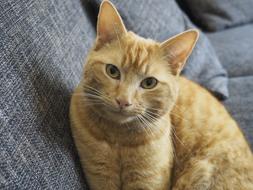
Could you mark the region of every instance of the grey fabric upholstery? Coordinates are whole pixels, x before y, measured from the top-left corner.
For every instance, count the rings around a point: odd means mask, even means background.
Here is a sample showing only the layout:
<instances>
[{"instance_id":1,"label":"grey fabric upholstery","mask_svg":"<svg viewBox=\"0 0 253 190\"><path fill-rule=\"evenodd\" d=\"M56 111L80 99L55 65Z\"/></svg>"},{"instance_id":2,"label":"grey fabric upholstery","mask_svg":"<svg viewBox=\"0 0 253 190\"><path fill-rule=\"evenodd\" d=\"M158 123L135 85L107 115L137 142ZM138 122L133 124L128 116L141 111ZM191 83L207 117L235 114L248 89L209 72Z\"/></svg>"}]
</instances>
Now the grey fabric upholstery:
<instances>
[{"instance_id":1,"label":"grey fabric upholstery","mask_svg":"<svg viewBox=\"0 0 253 190\"><path fill-rule=\"evenodd\" d=\"M138 5L135 0L130 1L112 0L118 9L126 25L128 30L131 30L144 37L154 39L161 41L165 40L172 36L190 28L196 28L193 25L180 9L174 0L160 0L159 2L152 0L138 0ZM228 97L227 82L226 72L221 65L209 41L202 32L200 38L183 72L186 77L199 83L207 88L223 99ZM94 0L97 9L102 0Z\"/></svg>"},{"instance_id":2,"label":"grey fabric upholstery","mask_svg":"<svg viewBox=\"0 0 253 190\"><path fill-rule=\"evenodd\" d=\"M195 0L177 0L185 6L188 11L190 16L195 20L195 22L205 30L211 31L215 31L230 27L252 22L253 20L253 1L251 0Z\"/></svg>"},{"instance_id":3,"label":"grey fabric upholstery","mask_svg":"<svg viewBox=\"0 0 253 190\"><path fill-rule=\"evenodd\" d=\"M253 89L253 53L252 55L253 47L253 25L249 24L243 26L232 28L226 30L213 33L209 33L208 36L215 49L218 56L222 64L228 72L229 77L229 84L230 98L224 102L225 105L236 120L239 124L245 135L253 148L253 99L252 95Z\"/></svg>"},{"instance_id":4,"label":"grey fabric upholstery","mask_svg":"<svg viewBox=\"0 0 253 190\"><path fill-rule=\"evenodd\" d=\"M222 64L228 73L229 77L233 77L249 75L253 75L253 52L252 54L253 48L253 24L250 24L242 26L233 28L218 32L207 34L210 39Z\"/></svg>"},{"instance_id":5,"label":"grey fabric upholstery","mask_svg":"<svg viewBox=\"0 0 253 190\"><path fill-rule=\"evenodd\" d=\"M228 110L232 115L238 123L247 138L248 139L252 149L253 151L253 99L252 95L253 89L253 75L250 76L238 77L237 77L229 79L229 90L231 95L229 99L227 99L224 103Z\"/></svg>"},{"instance_id":6,"label":"grey fabric upholstery","mask_svg":"<svg viewBox=\"0 0 253 190\"><path fill-rule=\"evenodd\" d=\"M191 80L196 82L200 84L206 88L214 94L218 99L223 100L229 97L229 91L227 85L227 71L225 71L218 58L213 47L210 42L208 38L202 33L200 33L200 37L197 44L195 49L189 59L182 74ZM189 28L196 28L189 19L185 17L186 19L186 26L189 30Z\"/></svg>"},{"instance_id":7,"label":"grey fabric upholstery","mask_svg":"<svg viewBox=\"0 0 253 190\"><path fill-rule=\"evenodd\" d=\"M71 136L68 117L70 96L73 89L79 80L85 55L94 38L94 30L79 0L49 0L43 1L23 0L19 1L7 0L1 1L0 8L0 120L0 189L10 190L37 189L71 190L86 189L86 187L76 151Z\"/></svg>"}]
</instances>

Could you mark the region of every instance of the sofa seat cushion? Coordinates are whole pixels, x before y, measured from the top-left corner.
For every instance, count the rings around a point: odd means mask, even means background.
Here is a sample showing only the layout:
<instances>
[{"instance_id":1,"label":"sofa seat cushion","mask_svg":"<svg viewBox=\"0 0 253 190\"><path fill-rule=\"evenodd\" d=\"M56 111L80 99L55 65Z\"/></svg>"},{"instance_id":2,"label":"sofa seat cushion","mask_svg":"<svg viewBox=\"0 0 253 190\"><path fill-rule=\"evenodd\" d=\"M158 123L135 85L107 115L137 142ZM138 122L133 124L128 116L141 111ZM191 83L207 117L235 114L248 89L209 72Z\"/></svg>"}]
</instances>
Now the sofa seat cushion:
<instances>
[{"instance_id":1,"label":"sofa seat cushion","mask_svg":"<svg viewBox=\"0 0 253 190\"><path fill-rule=\"evenodd\" d=\"M228 73L229 77L232 77L248 75L253 75L253 52L252 54L253 48L253 23L248 25L241 26L239 27L233 28L218 32L208 34L208 36L215 49L218 56L222 65L224 66Z\"/></svg>"},{"instance_id":2,"label":"sofa seat cushion","mask_svg":"<svg viewBox=\"0 0 253 190\"><path fill-rule=\"evenodd\" d=\"M253 88L253 76L247 76L243 77L240 77L230 78L228 83L230 94L230 98L225 101L224 103L226 107L227 107L229 111L238 123L246 137L249 141L252 149L253 149L253 100L252 96Z\"/></svg>"},{"instance_id":3,"label":"sofa seat cushion","mask_svg":"<svg viewBox=\"0 0 253 190\"><path fill-rule=\"evenodd\" d=\"M192 17L198 25L202 27L204 30L213 31L221 30L227 28L237 26L241 24L249 23L253 21L253 0L242 0L244 1L238 0L177 0L182 4L183 4L186 9L189 13L190 17Z\"/></svg>"}]
</instances>

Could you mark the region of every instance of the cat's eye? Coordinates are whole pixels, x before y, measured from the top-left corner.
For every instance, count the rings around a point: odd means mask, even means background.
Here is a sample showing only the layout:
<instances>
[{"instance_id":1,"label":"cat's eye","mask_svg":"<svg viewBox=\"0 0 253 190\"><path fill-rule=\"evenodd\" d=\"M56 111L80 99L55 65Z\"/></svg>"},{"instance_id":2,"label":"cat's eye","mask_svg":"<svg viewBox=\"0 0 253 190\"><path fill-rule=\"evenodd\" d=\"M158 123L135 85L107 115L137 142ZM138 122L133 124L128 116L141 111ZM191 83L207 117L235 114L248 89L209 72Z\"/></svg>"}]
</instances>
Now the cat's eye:
<instances>
[{"instance_id":1,"label":"cat's eye","mask_svg":"<svg viewBox=\"0 0 253 190\"><path fill-rule=\"evenodd\" d=\"M141 87L145 89L150 89L154 88L157 84L158 83L157 79L156 79L153 77L149 77L145 79L141 82Z\"/></svg>"},{"instance_id":2,"label":"cat's eye","mask_svg":"<svg viewBox=\"0 0 253 190\"><path fill-rule=\"evenodd\" d=\"M120 78L120 72L118 68L116 66L111 64L107 64L106 67L106 72L111 78L119 80Z\"/></svg>"}]
</instances>

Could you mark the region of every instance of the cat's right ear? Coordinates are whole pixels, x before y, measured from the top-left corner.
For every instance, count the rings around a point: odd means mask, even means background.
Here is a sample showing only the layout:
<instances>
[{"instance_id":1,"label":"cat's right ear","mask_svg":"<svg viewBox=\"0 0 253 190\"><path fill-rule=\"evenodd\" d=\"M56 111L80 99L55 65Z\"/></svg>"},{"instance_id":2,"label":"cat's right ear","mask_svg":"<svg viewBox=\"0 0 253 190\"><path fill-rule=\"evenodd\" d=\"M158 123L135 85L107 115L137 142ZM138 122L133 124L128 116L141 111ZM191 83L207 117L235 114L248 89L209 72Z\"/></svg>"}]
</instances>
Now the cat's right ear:
<instances>
[{"instance_id":1,"label":"cat's right ear","mask_svg":"<svg viewBox=\"0 0 253 190\"><path fill-rule=\"evenodd\" d=\"M97 39L96 44L97 46L101 46L103 45L119 38L124 34L128 32L127 31L121 18L117 10L113 4L109 1L105 0L101 3L100 7L97 24Z\"/></svg>"},{"instance_id":2,"label":"cat's right ear","mask_svg":"<svg viewBox=\"0 0 253 190\"><path fill-rule=\"evenodd\" d=\"M179 75L186 61L190 55L193 49L194 48L199 37L199 33L198 30L192 29L187 31L186 31L171 38L162 43L160 46L163 51L164 57L168 62L170 65L172 73L176 75Z\"/></svg>"}]
</instances>

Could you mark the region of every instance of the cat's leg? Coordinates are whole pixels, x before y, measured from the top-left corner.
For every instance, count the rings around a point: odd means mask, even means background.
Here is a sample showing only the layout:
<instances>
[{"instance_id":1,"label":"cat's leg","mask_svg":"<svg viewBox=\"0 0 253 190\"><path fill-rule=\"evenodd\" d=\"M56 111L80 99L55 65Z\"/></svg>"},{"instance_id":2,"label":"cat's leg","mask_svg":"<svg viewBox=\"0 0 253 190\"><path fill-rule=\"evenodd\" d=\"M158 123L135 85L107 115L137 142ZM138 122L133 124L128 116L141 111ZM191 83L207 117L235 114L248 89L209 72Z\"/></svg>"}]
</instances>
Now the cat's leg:
<instances>
[{"instance_id":1,"label":"cat's leg","mask_svg":"<svg viewBox=\"0 0 253 190\"><path fill-rule=\"evenodd\" d=\"M170 179L172 163L169 162L166 158L170 156L164 156L165 159L155 160L149 159L149 163L145 161L145 157L142 158L143 161L137 161L138 157L136 155L134 158L128 166L122 164L123 166L121 173L121 182L122 180L121 189L119 190L168 190L170 185ZM136 161L140 164L134 163L135 162ZM148 157L147 155L146 158Z\"/></svg>"},{"instance_id":2,"label":"cat's leg","mask_svg":"<svg viewBox=\"0 0 253 190\"><path fill-rule=\"evenodd\" d=\"M120 190L120 187L118 175L110 174L111 173L107 171L106 175L105 173L103 173L89 172L85 171L86 172L85 174L88 181L89 186L90 190L102 190L100 189L107 190Z\"/></svg>"},{"instance_id":3,"label":"cat's leg","mask_svg":"<svg viewBox=\"0 0 253 190\"><path fill-rule=\"evenodd\" d=\"M253 170L252 164L246 164L243 161L239 162L240 164L235 165L230 162L229 159L225 159L223 162L219 162L219 157L214 158L207 160L209 159L200 160L198 159L192 160L185 166L183 171L177 173L174 177L173 187L172 190L253 190Z\"/></svg>"},{"instance_id":4,"label":"cat's leg","mask_svg":"<svg viewBox=\"0 0 253 190\"><path fill-rule=\"evenodd\" d=\"M124 181L125 181L122 185L122 186L121 190L169 190L169 180L170 180L168 175L164 176L160 175L162 174L153 175L145 174L144 172L142 173L138 171L137 171L134 173L129 174L127 181L125 177Z\"/></svg>"},{"instance_id":5,"label":"cat's leg","mask_svg":"<svg viewBox=\"0 0 253 190\"><path fill-rule=\"evenodd\" d=\"M121 179L122 183L121 186L121 190L168 190L170 186L171 175L171 171L173 166L173 153L172 142L168 140L170 133L164 133L161 137L157 139L142 145L130 147L123 147L120 149L121 159Z\"/></svg>"},{"instance_id":6,"label":"cat's leg","mask_svg":"<svg viewBox=\"0 0 253 190\"><path fill-rule=\"evenodd\" d=\"M79 151L80 160L83 168L84 173L88 183L90 190L120 190L120 170L118 162L118 158L116 149L111 147L111 146L104 142L94 141L88 141L84 143L77 143L77 147ZM87 135L86 140L90 138Z\"/></svg>"},{"instance_id":7,"label":"cat's leg","mask_svg":"<svg viewBox=\"0 0 253 190\"><path fill-rule=\"evenodd\" d=\"M212 186L212 180L214 169L214 165L209 162L207 161L209 160L201 160L197 161L194 161L188 164L184 169L184 170L179 173L175 176L174 183L172 190L208 190L213 189Z\"/></svg>"}]
</instances>

